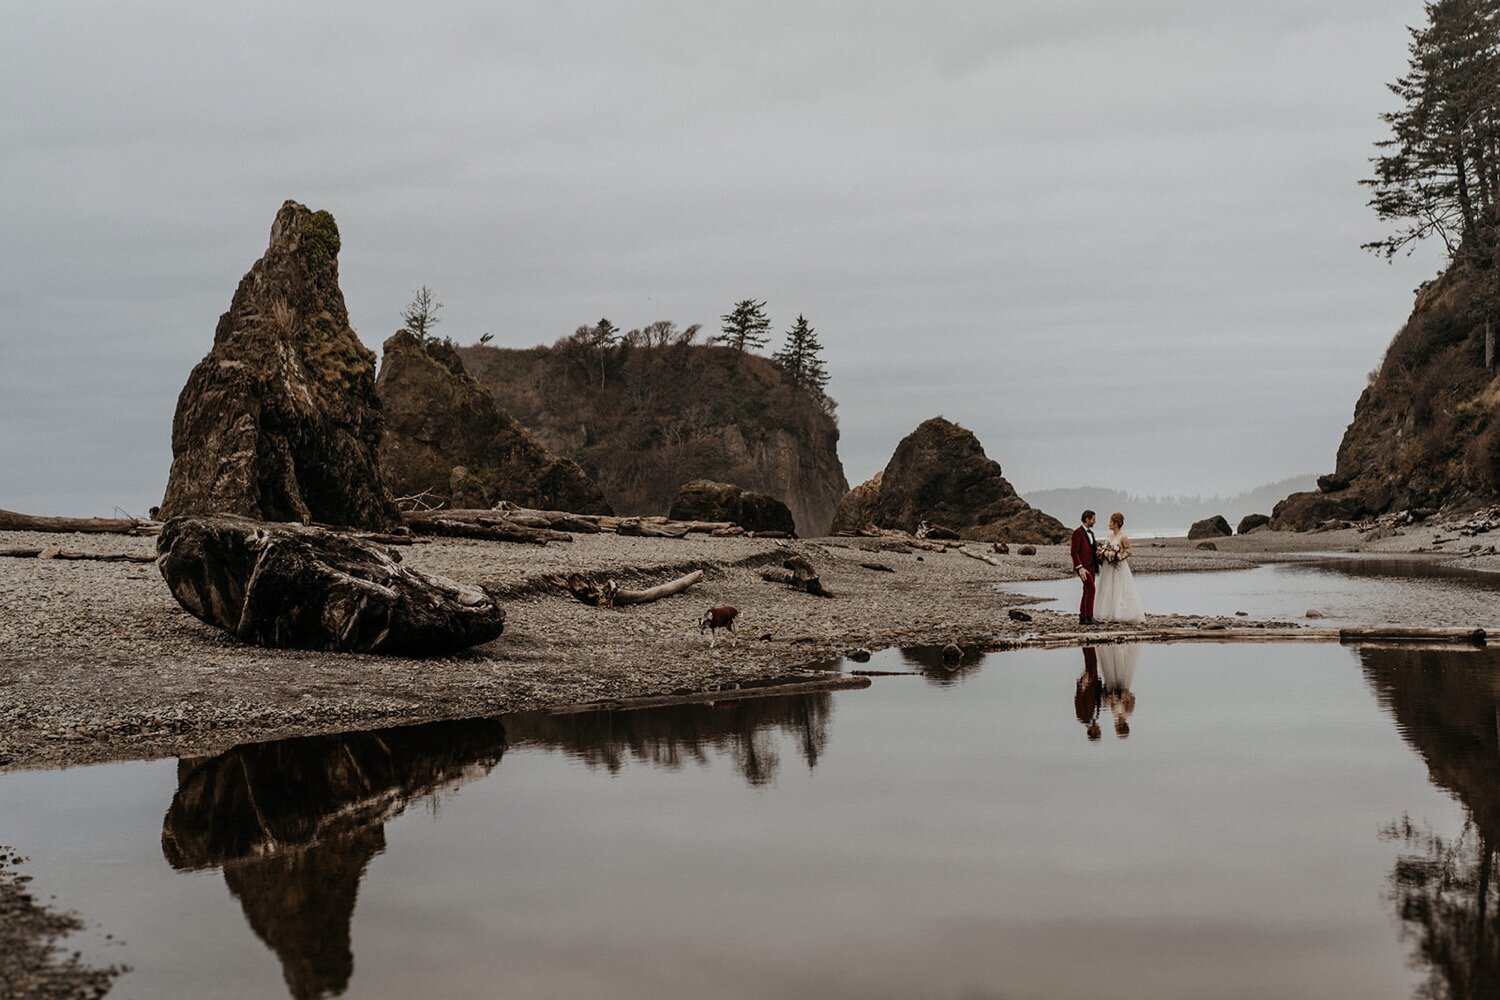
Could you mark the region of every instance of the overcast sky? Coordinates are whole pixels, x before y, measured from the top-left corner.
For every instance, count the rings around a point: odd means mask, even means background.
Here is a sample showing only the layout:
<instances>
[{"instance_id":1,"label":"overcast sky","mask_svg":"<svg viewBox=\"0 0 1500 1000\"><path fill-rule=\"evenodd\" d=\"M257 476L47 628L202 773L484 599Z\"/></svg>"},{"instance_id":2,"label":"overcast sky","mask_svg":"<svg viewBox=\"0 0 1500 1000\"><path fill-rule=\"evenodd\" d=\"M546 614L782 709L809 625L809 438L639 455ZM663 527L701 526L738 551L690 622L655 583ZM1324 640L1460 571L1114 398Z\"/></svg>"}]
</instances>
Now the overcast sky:
<instances>
[{"instance_id":1,"label":"overcast sky","mask_svg":"<svg viewBox=\"0 0 1500 1000\"><path fill-rule=\"evenodd\" d=\"M341 282L356 331L377 352L416 286L428 284L446 305L438 332L468 343L489 330L499 346L546 343L604 315L625 329L659 319L714 326L737 298L765 299L778 336L803 312L824 340L851 484L882 468L899 438L937 413L970 427L1020 490L1093 484L1146 493L1228 493L1293 474L1326 471L1365 379L1410 309L1412 289L1440 266L1435 249L1389 266L1358 247L1384 233L1358 184L1393 100L1382 85L1404 70L1406 27L1422 17L1420 0L1053 0L968 3L371 3L37 3L7 3L0 66L0 507L47 513L144 512L164 491L176 397L286 197L335 214L342 231Z\"/></svg>"}]
</instances>

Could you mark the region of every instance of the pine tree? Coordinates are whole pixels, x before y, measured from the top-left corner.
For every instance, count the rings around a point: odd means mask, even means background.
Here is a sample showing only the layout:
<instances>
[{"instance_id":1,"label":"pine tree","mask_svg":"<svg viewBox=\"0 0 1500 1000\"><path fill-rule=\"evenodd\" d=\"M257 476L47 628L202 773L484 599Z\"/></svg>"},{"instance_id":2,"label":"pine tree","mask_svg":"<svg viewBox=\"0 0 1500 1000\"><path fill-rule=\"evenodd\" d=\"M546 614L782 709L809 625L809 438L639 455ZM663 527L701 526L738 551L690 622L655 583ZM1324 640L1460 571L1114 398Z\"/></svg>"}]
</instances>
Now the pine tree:
<instances>
[{"instance_id":1,"label":"pine tree","mask_svg":"<svg viewBox=\"0 0 1500 1000\"><path fill-rule=\"evenodd\" d=\"M1362 182L1373 190L1370 205L1382 219L1400 223L1393 235L1365 246L1389 257L1434 235L1442 240L1452 262L1471 267L1479 279L1481 311L1487 332L1500 304L1500 161L1500 0L1435 0L1426 4L1428 24L1411 30L1409 70L1388 88L1404 103L1402 109L1381 116L1391 129L1391 137L1377 144L1374 177ZM1493 363L1493 338L1487 335L1486 365Z\"/></svg>"},{"instance_id":2,"label":"pine tree","mask_svg":"<svg viewBox=\"0 0 1500 1000\"><path fill-rule=\"evenodd\" d=\"M822 395L829 378L820 354L822 346L814 330L800 313L793 326L786 334L786 340L782 349L773 355L773 359L791 383L816 395Z\"/></svg>"},{"instance_id":3,"label":"pine tree","mask_svg":"<svg viewBox=\"0 0 1500 1000\"><path fill-rule=\"evenodd\" d=\"M421 342L425 344L433 337L432 328L440 322L435 313L444 306L435 300L435 296L428 286L423 285L414 295L413 299L402 312L402 318L406 329L414 335Z\"/></svg>"},{"instance_id":4,"label":"pine tree","mask_svg":"<svg viewBox=\"0 0 1500 1000\"><path fill-rule=\"evenodd\" d=\"M770 321L764 313L765 302L748 299L737 302L730 314L722 316L722 333L714 338L712 342L725 344L741 352L751 349L762 349L768 341L767 331L770 327Z\"/></svg>"}]
</instances>

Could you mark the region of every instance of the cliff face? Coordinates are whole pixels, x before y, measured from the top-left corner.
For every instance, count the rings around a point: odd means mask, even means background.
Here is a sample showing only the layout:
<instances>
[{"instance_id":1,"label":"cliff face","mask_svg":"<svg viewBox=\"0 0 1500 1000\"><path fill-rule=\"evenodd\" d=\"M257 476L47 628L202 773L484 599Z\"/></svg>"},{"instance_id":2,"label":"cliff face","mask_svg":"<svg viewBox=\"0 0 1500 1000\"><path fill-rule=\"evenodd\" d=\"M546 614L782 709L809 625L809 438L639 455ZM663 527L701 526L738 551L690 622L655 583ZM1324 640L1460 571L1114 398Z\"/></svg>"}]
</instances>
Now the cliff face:
<instances>
[{"instance_id":1,"label":"cliff face","mask_svg":"<svg viewBox=\"0 0 1500 1000\"><path fill-rule=\"evenodd\" d=\"M848 487L837 452L838 426L817 400L784 381L779 370L766 359L720 347L677 344L666 346L623 345L601 352L585 353L560 346L519 350L474 346L459 349L467 368L546 448L576 461L595 481L617 514L665 514L680 486L696 478L728 483L782 500L792 511L798 533L805 537L826 534L835 506Z\"/></svg>"},{"instance_id":2,"label":"cliff face","mask_svg":"<svg viewBox=\"0 0 1500 1000\"><path fill-rule=\"evenodd\" d=\"M173 462L160 516L226 513L273 521L299 520L382 529L400 524L400 516L379 474L377 452L382 428L380 406L376 397L374 357L351 329L338 278L339 232L332 216L288 200L274 219L268 248L242 280L216 330L213 347L192 372L179 398L172 431Z\"/></svg>"},{"instance_id":3,"label":"cliff face","mask_svg":"<svg viewBox=\"0 0 1500 1000\"><path fill-rule=\"evenodd\" d=\"M410 332L400 331L387 340L376 388L384 411L385 431L380 444L380 465L385 480L396 495L409 496L429 491L455 507L489 507L502 499L524 506L594 514L613 513L599 489L574 461L551 454L510 415L497 407L494 398L468 374L455 348L443 341L421 342Z\"/></svg>"},{"instance_id":4,"label":"cliff face","mask_svg":"<svg viewBox=\"0 0 1500 1000\"><path fill-rule=\"evenodd\" d=\"M1353 418L1338 449L1335 472L1318 480L1319 490L1292 494L1274 509L1273 526L1302 531L1327 520L1352 520L1398 510L1493 501L1500 492L1500 380L1484 368L1484 329L1476 309L1474 279L1457 265L1419 290L1412 314L1390 346L1381 365L1358 400Z\"/></svg>"}]
</instances>

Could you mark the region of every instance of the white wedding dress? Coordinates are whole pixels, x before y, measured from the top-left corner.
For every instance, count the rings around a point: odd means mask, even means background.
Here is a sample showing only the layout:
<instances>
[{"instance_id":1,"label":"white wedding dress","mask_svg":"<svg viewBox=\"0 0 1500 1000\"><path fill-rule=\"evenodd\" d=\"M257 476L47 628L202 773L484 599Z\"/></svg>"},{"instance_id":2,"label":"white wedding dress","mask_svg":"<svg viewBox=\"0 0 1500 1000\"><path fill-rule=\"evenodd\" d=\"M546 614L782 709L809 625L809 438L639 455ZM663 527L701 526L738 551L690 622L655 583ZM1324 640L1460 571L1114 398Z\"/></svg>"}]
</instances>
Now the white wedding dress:
<instances>
[{"instance_id":1,"label":"white wedding dress","mask_svg":"<svg viewBox=\"0 0 1500 1000\"><path fill-rule=\"evenodd\" d=\"M1103 562L1099 565L1094 610L1094 620L1102 622L1145 622L1145 617L1133 581L1133 576L1128 559L1115 564ZM1106 541L1106 545L1120 546L1124 540L1123 533L1111 531Z\"/></svg>"}]
</instances>

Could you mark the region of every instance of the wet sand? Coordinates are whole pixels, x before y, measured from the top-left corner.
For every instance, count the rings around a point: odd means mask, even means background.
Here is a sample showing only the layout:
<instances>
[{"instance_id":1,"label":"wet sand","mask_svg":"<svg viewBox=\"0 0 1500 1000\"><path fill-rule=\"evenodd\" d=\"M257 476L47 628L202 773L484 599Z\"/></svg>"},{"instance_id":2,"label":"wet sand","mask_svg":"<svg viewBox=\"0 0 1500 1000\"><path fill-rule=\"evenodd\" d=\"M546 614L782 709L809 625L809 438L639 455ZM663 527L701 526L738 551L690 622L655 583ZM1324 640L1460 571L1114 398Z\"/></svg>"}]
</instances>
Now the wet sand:
<instances>
[{"instance_id":1,"label":"wet sand","mask_svg":"<svg viewBox=\"0 0 1500 1000\"><path fill-rule=\"evenodd\" d=\"M645 698L677 698L753 684L826 678L840 656L853 649L953 643L974 650L1010 645L1027 636L1072 636L1080 632L1074 614L1032 610L1033 622L1014 622L1006 612L1027 599L1004 593L999 583L1064 577L1069 563L1065 546L1041 546L1036 555L994 555L996 566L950 551L879 552L880 540L844 538L784 542L728 538L645 539L603 534L542 547L459 540L423 540L401 551L410 565L470 583L496 584L508 592L506 635L462 655L424 660L249 647L194 619L176 604L152 564L0 558L0 768L54 766L106 760L215 753L247 741L400 723ZM1398 551L1390 543L1405 539L1408 548L1432 547L1425 534L1365 542L1354 530L1306 535L1270 533L1216 540L1216 552L1183 540L1142 540L1133 559L1137 573L1228 570L1317 552ZM659 583L694 568L706 569L706 581L685 594L643 606L604 610L580 604L548 579L570 571L608 573L637 584ZM153 538L2 532L0 547L55 546L83 551L151 553ZM761 571L793 552L812 560L833 598L819 599L761 579ZM712 646L695 625L704 608L724 603L740 608L737 640ZM1214 631L1227 620L1152 614L1150 627ZM894 572L866 569L861 562L882 563ZM1238 628L1257 626L1240 618L1226 621Z\"/></svg>"}]
</instances>

